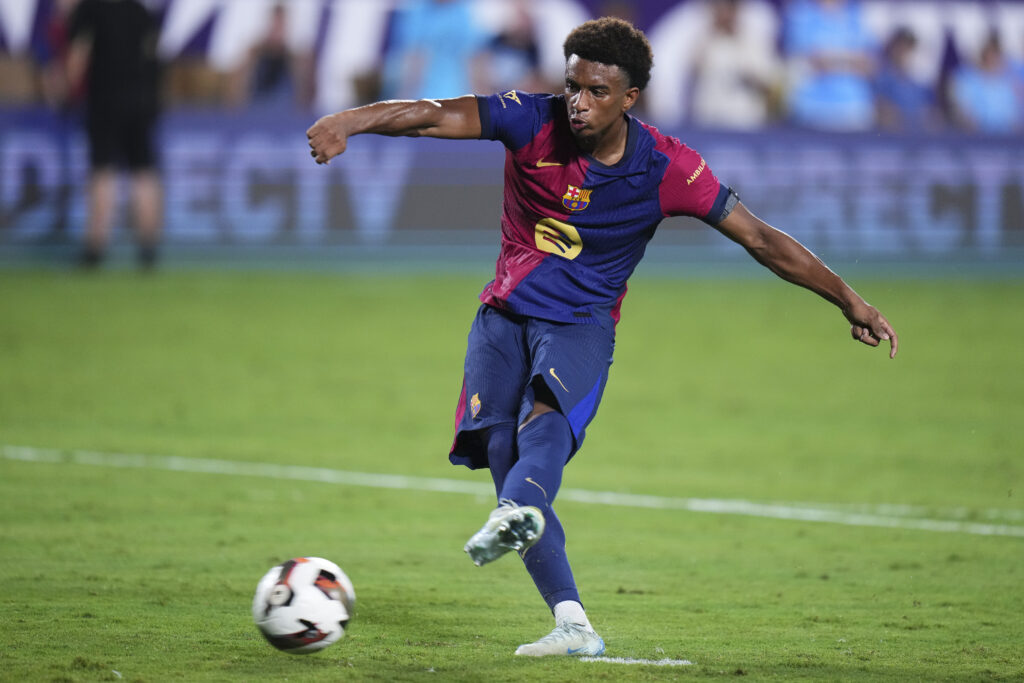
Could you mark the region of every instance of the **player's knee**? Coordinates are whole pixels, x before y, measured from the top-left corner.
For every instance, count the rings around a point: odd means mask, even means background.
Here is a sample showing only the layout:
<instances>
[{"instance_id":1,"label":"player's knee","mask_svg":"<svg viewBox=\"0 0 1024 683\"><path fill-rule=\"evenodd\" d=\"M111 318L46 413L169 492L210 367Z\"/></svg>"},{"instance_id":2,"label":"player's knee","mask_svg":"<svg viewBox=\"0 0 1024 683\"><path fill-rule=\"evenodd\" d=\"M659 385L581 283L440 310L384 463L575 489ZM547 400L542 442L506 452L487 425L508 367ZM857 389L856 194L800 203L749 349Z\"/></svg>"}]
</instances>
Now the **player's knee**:
<instances>
[{"instance_id":1,"label":"player's knee","mask_svg":"<svg viewBox=\"0 0 1024 683\"><path fill-rule=\"evenodd\" d=\"M529 414L527 415L519 426L519 430L521 430L533 421L542 415L554 412L557 413L556 409L549 405L541 401L535 401L533 408Z\"/></svg>"},{"instance_id":2,"label":"player's knee","mask_svg":"<svg viewBox=\"0 0 1024 683\"><path fill-rule=\"evenodd\" d=\"M521 458L526 444L549 445L559 450L564 446L567 453L572 450L573 434L571 426L567 418L558 411L550 408L546 411L531 415L520 425L517 435L518 448Z\"/></svg>"},{"instance_id":3,"label":"player's knee","mask_svg":"<svg viewBox=\"0 0 1024 683\"><path fill-rule=\"evenodd\" d=\"M491 466L508 468L512 466L515 453L515 431L512 424L500 424L487 429L484 436L488 461Z\"/></svg>"},{"instance_id":4,"label":"player's knee","mask_svg":"<svg viewBox=\"0 0 1024 683\"><path fill-rule=\"evenodd\" d=\"M530 412L519 425L520 430L534 420L542 415L553 412L558 412L557 403L552 393L545 382L539 378L535 378L532 384L534 399L533 407Z\"/></svg>"}]
</instances>

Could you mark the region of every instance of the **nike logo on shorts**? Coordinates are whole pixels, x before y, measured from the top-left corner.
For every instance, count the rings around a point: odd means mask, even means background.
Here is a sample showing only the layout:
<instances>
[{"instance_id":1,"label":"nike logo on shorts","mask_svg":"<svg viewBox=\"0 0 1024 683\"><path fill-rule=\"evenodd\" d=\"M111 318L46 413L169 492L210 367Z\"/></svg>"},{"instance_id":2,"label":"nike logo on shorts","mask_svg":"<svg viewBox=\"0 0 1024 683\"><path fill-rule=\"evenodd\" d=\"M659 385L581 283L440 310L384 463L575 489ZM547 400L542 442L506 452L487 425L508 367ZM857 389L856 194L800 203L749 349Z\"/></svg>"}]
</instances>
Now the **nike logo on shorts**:
<instances>
[{"instance_id":1,"label":"nike logo on shorts","mask_svg":"<svg viewBox=\"0 0 1024 683\"><path fill-rule=\"evenodd\" d=\"M555 370L553 367L549 369L549 374L557 381L564 391L570 393L569 391L562 382L555 372Z\"/></svg>"}]
</instances>

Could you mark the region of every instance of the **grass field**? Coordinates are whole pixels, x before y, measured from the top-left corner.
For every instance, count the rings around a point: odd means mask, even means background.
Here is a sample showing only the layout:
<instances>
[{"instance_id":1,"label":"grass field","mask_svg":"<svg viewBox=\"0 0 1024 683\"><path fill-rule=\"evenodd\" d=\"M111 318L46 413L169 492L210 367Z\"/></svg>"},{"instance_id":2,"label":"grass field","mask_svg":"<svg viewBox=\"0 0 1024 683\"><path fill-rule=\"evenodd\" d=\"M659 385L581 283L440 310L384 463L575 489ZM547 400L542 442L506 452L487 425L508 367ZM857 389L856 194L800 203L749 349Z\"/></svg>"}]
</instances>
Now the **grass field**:
<instances>
[{"instance_id":1,"label":"grass field","mask_svg":"<svg viewBox=\"0 0 1024 683\"><path fill-rule=\"evenodd\" d=\"M684 280L637 277L626 300L610 383L587 443L567 469L560 511L582 596L612 658L691 661L689 666L515 659L513 649L548 632L551 618L515 557L477 569L460 550L492 505L485 473L450 467L446 458L465 342L481 278L426 275L171 271L144 276L129 272L0 271L0 680L56 681L449 680L481 681L660 680L748 675L754 680L1024 680L1024 352L1024 282L852 279L852 284L888 315L902 337L899 357L852 343L840 314L812 295L770 278ZM359 601L348 637L320 654L294 658L265 645L248 613L255 583L272 564L296 555L320 555L340 563L355 583Z\"/></svg>"}]
</instances>

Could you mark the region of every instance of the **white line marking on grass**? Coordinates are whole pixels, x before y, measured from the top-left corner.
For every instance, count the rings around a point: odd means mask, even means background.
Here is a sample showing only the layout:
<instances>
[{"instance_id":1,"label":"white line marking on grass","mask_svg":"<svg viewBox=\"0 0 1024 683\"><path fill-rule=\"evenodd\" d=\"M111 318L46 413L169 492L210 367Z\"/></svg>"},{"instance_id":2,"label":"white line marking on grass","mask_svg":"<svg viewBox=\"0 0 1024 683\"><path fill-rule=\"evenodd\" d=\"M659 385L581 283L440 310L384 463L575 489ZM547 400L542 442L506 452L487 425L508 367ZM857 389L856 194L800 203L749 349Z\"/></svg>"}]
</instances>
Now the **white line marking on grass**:
<instances>
[{"instance_id":1,"label":"white line marking on grass","mask_svg":"<svg viewBox=\"0 0 1024 683\"><path fill-rule=\"evenodd\" d=\"M687 660L664 659L656 660L615 657L597 656L584 656L579 658L580 661L591 662L598 662L618 664L660 666L689 666L694 663Z\"/></svg>"},{"instance_id":2,"label":"white line marking on grass","mask_svg":"<svg viewBox=\"0 0 1024 683\"><path fill-rule=\"evenodd\" d=\"M1024 526L963 521L968 512L961 507L946 511L901 505L857 506L815 505L804 503L760 503L741 500L681 498L564 488L559 493L559 499L588 504L723 514L857 526L904 529L992 536L1024 537ZM493 496L491 483L399 475L356 472L327 468L232 461L189 457L104 453L76 450L66 451L19 446L3 445L0 449L5 459L28 462L77 464L121 468L131 468L295 480L365 487ZM991 509L975 513L989 520L1015 521L1020 519L1020 511ZM915 517L920 512L957 519L939 519Z\"/></svg>"}]
</instances>

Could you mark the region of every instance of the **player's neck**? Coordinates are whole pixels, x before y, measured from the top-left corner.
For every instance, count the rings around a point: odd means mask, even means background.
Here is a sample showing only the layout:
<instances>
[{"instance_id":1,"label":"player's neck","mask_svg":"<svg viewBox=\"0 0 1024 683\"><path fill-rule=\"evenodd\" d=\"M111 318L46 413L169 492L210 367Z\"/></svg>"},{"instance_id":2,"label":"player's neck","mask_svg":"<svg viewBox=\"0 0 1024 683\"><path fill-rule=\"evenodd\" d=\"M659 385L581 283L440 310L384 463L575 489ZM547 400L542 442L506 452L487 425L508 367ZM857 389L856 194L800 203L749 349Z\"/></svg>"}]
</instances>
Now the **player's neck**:
<instances>
[{"instance_id":1,"label":"player's neck","mask_svg":"<svg viewBox=\"0 0 1024 683\"><path fill-rule=\"evenodd\" d=\"M595 140L592 149L584 149L588 154L606 166L613 166L622 160L626 150L628 135L628 119L624 116L599 139Z\"/></svg>"}]
</instances>

